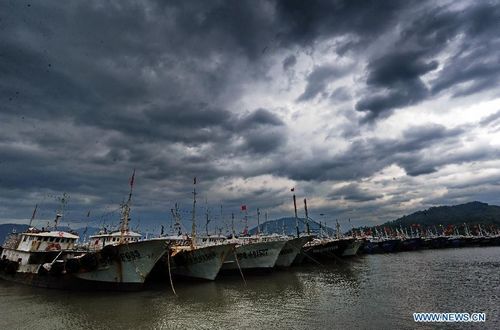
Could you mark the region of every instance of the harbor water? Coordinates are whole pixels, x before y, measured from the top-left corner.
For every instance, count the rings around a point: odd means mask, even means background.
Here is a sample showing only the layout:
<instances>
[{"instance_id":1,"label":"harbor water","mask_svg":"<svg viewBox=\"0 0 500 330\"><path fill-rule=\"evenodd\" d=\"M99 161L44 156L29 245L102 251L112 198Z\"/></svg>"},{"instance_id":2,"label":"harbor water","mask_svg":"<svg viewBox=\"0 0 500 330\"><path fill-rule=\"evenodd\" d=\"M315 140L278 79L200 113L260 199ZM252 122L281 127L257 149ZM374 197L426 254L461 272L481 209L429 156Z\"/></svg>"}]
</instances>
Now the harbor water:
<instances>
[{"instance_id":1,"label":"harbor water","mask_svg":"<svg viewBox=\"0 0 500 330\"><path fill-rule=\"evenodd\" d=\"M177 298L172 292L167 280L162 284L152 284L142 292L74 292L33 288L0 280L0 329L192 329L242 328L255 329L375 329L449 328L450 324L416 324L413 319L413 312L486 312L486 323L474 324L453 324L453 327L500 329L500 247L484 247L440 250L426 250L393 254L365 255L326 265L305 265L271 273L246 275L247 286L238 275L220 277L214 282L174 282Z\"/></svg>"}]
</instances>

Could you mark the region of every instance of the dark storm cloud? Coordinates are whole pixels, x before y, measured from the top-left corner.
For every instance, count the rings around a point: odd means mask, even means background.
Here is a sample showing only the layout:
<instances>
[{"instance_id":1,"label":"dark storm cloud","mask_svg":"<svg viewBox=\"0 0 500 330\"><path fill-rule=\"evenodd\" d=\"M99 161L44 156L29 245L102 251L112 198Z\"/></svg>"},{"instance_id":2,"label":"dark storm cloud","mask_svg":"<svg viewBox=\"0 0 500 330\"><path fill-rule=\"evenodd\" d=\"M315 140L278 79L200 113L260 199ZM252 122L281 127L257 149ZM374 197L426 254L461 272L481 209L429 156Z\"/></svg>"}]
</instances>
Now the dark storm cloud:
<instances>
[{"instance_id":1,"label":"dark storm cloud","mask_svg":"<svg viewBox=\"0 0 500 330\"><path fill-rule=\"evenodd\" d=\"M184 196L193 176L198 176L200 189L207 190L219 181L273 174L281 178L315 182L323 180L354 180L369 176L391 164L398 164L410 175L420 175L438 170L447 164L490 159L498 154L494 148L460 150L463 130L426 125L406 129L398 139L363 138L363 126L354 127L348 148L332 155L307 141L290 141L288 112L273 108L257 97L247 106L239 102L255 86L278 78L269 75L274 64L286 75L303 67L302 59L314 54L318 60L306 76L306 86L297 100L302 108L321 97L343 103L355 97L356 109L366 113L365 120L382 119L396 109L416 104L437 95L470 95L498 86L498 5L484 2L467 4L460 10L425 2L389 1L268 1L171 1L69 2L49 1L33 3L30 7L19 1L3 1L0 5L0 186L2 205L15 205L20 199L29 204L38 201L37 192L51 193L69 191L76 208L83 211L92 203L95 208L121 201L132 169L137 167L137 206L153 211ZM239 204L239 195L251 199L251 194L262 193L259 202L272 206L276 190L261 186L252 191L239 187L230 203ZM352 68L322 60L315 47L324 41L333 45L330 51L349 58ZM357 95L352 86L330 87L337 80L355 71L358 66L365 69L364 75L355 80L362 92ZM342 195L347 200L368 202L378 197L349 184ZM7 206L3 218L14 213Z\"/></svg>"},{"instance_id":2,"label":"dark storm cloud","mask_svg":"<svg viewBox=\"0 0 500 330\"><path fill-rule=\"evenodd\" d=\"M456 164L471 161L476 157L480 159L495 159L500 151L490 147L478 150L468 151L444 152L433 157L426 157L425 154L437 146L443 145L459 149L462 145L459 138L464 131L460 128L448 129L440 125L411 127L404 131L400 138L392 139L355 139L345 151L332 156L317 154L314 162L306 161L297 161L282 165L278 172L283 175L286 173L295 180L313 181L330 180L354 180L369 177L386 167L395 164L405 169L408 175L416 176L435 172L438 168L448 164Z\"/></svg>"},{"instance_id":3,"label":"dark storm cloud","mask_svg":"<svg viewBox=\"0 0 500 330\"><path fill-rule=\"evenodd\" d=\"M295 56L293 55L291 55L287 57L283 60L283 70L285 70L285 71L291 68L296 64L297 60Z\"/></svg>"},{"instance_id":4,"label":"dark storm cloud","mask_svg":"<svg viewBox=\"0 0 500 330\"><path fill-rule=\"evenodd\" d=\"M410 51L386 55L380 58L375 59L370 62L367 67L368 75L366 83L369 88L368 91L373 91L375 95L369 95L359 100L356 105L356 110L370 112L365 120L372 120L378 117L381 113L390 111L396 108L407 106L420 102L429 95L429 91L420 78L420 76L428 72L436 69L438 65L437 61L431 61L427 62L421 59L423 52Z\"/></svg>"},{"instance_id":5,"label":"dark storm cloud","mask_svg":"<svg viewBox=\"0 0 500 330\"><path fill-rule=\"evenodd\" d=\"M464 96L493 88L497 83L500 64L497 56L493 56L500 48L500 38L496 32L500 27L500 7L491 3L482 2L473 4L460 11L445 6L436 8L433 7L418 11L418 16L413 18L410 25L405 26L397 41L374 59L370 59L367 68L367 88L363 94L367 94L356 103L356 110L367 112L366 121L389 115L395 109L417 104L436 94L452 88L454 96ZM442 59L441 69L429 88L422 81L421 76L438 68L438 56L446 51L450 47L451 54Z\"/></svg>"},{"instance_id":6,"label":"dark storm cloud","mask_svg":"<svg viewBox=\"0 0 500 330\"><path fill-rule=\"evenodd\" d=\"M498 111L486 117L481 119L479 123L482 126L495 126L499 124L500 124L500 111Z\"/></svg>"},{"instance_id":7,"label":"dark storm cloud","mask_svg":"<svg viewBox=\"0 0 500 330\"><path fill-rule=\"evenodd\" d=\"M342 198L345 200L349 200L359 202L363 202L375 200L384 196L381 194L374 193L362 188L356 183L352 183L337 189L333 192L328 195L329 198L334 199Z\"/></svg>"},{"instance_id":8,"label":"dark storm cloud","mask_svg":"<svg viewBox=\"0 0 500 330\"><path fill-rule=\"evenodd\" d=\"M297 100L299 102L311 100L319 94L324 93L328 84L336 79L339 79L347 73L348 67L337 67L326 65L328 66L323 66L315 67L312 72L308 75L306 79L307 83L305 91L301 94Z\"/></svg>"},{"instance_id":9,"label":"dark storm cloud","mask_svg":"<svg viewBox=\"0 0 500 330\"><path fill-rule=\"evenodd\" d=\"M298 0L279 0L276 7L278 19L281 23L279 37L284 44L293 44L308 45L318 40L340 35L351 34L363 40L373 37L393 24L398 14L405 10L405 1L390 1L367 3L363 1L341 1L315 0L306 2Z\"/></svg>"}]
</instances>

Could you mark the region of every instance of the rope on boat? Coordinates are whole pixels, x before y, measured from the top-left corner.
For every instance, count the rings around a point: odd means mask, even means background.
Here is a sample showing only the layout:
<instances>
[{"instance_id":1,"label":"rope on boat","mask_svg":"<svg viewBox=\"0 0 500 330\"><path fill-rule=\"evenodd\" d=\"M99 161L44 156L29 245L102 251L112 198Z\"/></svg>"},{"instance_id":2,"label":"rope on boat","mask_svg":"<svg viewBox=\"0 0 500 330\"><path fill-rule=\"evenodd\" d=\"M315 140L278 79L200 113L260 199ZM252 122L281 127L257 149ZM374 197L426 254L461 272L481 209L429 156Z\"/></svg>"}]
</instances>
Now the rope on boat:
<instances>
[{"instance_id":1,"label":"rope on boat","mask_svg":"<svg viewBox=\"0 0 500 330\"><path fill-rule=\"evenodd\" d=\"M167 261L168 269L170 284L172 291L177 298L178 296L175 290L172 278L171 270L170 259L170 249L168 249L167 254Z\"/></svg>"},{"instance_id":2,"label":"rope on boat","mask_svg":"<svg viewBox=\"0 0 500 330\"><path fill-rule=\"evenodd\" d=\"M244 283L245 288L247 285L246 281L241 268L240 266L236 252L236 247L233 247L233 251L236 263L239 271Z\"/></svg>"}]
</instances>

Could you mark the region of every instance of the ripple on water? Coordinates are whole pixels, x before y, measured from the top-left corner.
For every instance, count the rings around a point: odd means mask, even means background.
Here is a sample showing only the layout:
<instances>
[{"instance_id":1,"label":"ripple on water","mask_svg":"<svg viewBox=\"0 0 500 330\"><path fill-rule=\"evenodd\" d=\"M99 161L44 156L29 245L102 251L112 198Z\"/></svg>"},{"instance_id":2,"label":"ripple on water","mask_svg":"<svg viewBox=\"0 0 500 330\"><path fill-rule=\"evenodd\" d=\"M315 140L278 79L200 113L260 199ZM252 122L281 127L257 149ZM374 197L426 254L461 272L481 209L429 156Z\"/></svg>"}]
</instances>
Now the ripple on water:
<instances>
[{"instance_id":1,"label":"ripple on water","mask_svg":"<svg viewBox=\"0 0 500 330\"><path fill-rule=\"evenodd\" d=\"M136 293L69 292L31 288L0 281L0 329L20 328L34 329L55 328L87 329L98 328L207 329L222 328L277 329L346 328L393 328L410 329L415 327L412 316L412 312L487 312L487 328L500 328L499 310L500 284L500 247L421 251L395 254L362 256L343 263L322 266L314 265L297 267L290 270L255 276L247 276L247 286L243 287L240 277L224 277L213 283L176 283L178 298L174 297L168 285ZM437 328L433 326L419 324L419 328Z\"/></svg>"}]
</instances>

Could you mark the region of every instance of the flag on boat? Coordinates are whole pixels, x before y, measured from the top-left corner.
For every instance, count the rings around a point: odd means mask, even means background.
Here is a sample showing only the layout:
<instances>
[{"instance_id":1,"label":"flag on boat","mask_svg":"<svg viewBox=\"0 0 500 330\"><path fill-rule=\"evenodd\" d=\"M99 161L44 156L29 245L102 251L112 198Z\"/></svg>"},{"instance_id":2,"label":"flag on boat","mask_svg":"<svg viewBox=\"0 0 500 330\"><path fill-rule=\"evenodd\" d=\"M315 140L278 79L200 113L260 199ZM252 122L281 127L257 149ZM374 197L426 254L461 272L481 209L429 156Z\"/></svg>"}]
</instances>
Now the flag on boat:
<instances>
[{"instance_id":1,"label":"flag on boat","mask_svg":"<svg viewBox=\"0 0 500 330\"><path fill-rule=\"evenodd\" d=\"M294 186L292 189L291 187L291 192L294 192L295 188Z\"/></svg>"},{"instance_id":2,"label":"flag on boat","mask_svg":"<svg viewBox=\"0 0 500 330\"><path fill-rule=\"evenodd\" d=\"M246 211L247 210L247 206L245 205L241 205L241 211Z\"/></svg>"},{"instance_id":3,"label":"flag on boat","mask_svg":"<svg viewBox=\"0 0 500 330\"><path fill-rule=\"evenodd\" d=\"M196 182L196 177L194 177L193 183L195 186Z\"/></svg>"}]
</instances>

